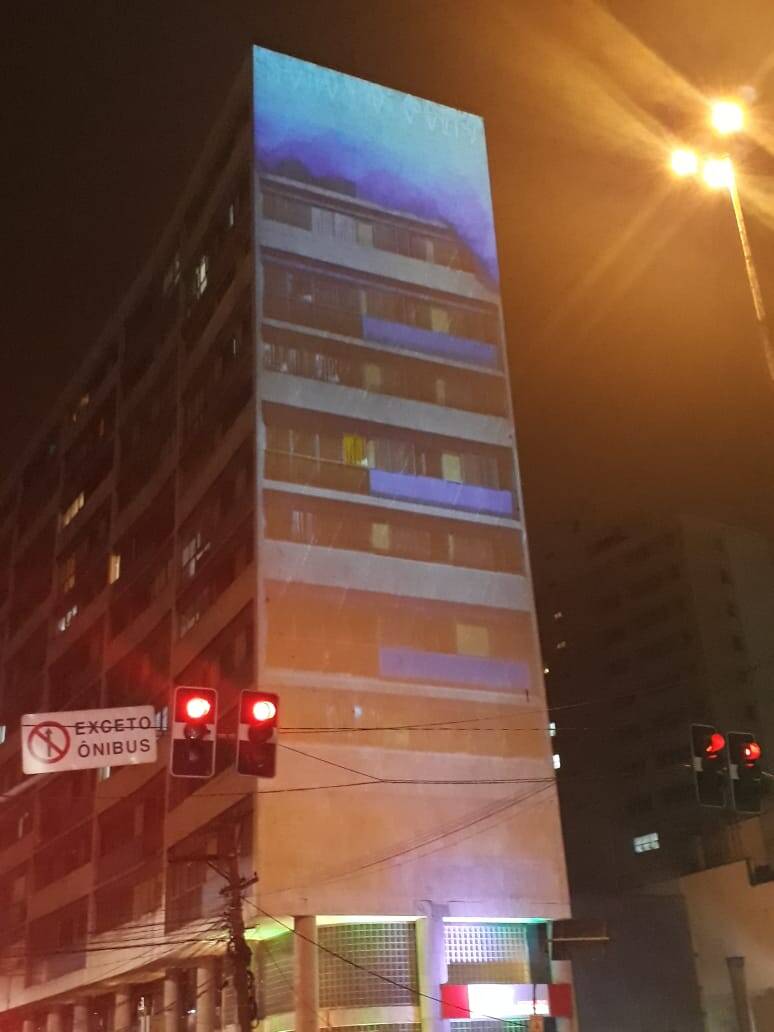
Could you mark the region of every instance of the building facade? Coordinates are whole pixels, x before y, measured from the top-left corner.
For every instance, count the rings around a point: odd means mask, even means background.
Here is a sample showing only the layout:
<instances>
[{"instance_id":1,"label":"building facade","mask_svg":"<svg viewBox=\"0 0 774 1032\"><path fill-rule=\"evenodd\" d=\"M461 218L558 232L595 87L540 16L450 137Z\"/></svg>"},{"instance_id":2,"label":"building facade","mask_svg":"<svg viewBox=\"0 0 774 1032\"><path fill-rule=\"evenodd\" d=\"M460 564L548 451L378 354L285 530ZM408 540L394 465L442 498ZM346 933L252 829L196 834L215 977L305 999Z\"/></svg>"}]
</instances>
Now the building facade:
<instances>
[{"instance_id":1,"label":"building facade","mask_svg":"<svg viewBox=\"0 0 774 1032\"><path fill-rule=\"evenodd\" d=\"M684 874L730 859L726 829L732 814L703 809L697 803L690 762L690 723L710 723L724 730L754 731L767 753L774 745L774 720L769 683L772 665L770 629L774 623L774 561L769 540L757 532L704 519L681 517L611 528L581 527L561 533L541 557L541 630L560 767L559 780L571 881L579 891L613 891Z\"/></svg>"},{"instance_id":2,"label":"building facade","mask_svg":"<svg viewBox=\"0 0 774 1032\"><path fill-rule=\"evenodd\" d=\"M540 985L568 978L549 958L550 921L570 914L516 461L483 130L480 119L266 51L256 49L158 248L30 448L0 501L0 619L2 654L0 798L0 1028L28 1032L112 1032L227 1028L236 1020L225 955L223 880L202 857L237 851L244 875L258 874L243 902L265 1032L317 1027L407 1031L440 1027L442 983ZM156 711L159 763L23 778L19 755L22 714L151 703ZM175 684L216 686L221 703L215 777L205 782L168 776L169 695ZM281 720L277 778L258 784L233 771L238 691L256 685L280 694ZM501 1014L471 1014L478 1031ZM505 1015L520 1029L531 1007Z\"/></svg>"}]
</instances>

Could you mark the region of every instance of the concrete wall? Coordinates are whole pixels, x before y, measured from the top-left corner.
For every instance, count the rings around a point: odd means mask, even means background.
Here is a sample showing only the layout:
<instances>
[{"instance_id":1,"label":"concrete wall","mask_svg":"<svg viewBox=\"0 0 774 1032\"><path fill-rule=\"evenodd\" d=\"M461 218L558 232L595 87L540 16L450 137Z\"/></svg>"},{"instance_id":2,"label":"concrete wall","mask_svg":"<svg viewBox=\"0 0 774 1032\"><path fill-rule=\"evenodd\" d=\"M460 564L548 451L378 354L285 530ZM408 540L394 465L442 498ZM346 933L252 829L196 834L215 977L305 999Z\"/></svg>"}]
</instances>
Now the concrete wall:
<instances>
[{"instance_id":1,"label":"concrete wall","mask_svg":"<svg viewBox=\"0 0 774 1032\"><path fill-rule=\"evenodd\" d=\"M746 862L742 861L687 876L679 881L686 902L701 994L706 1017L706 1032L738 1032L726 958L730 956L744 956L748 993L758 1032L768 1032L774 1028L774 881L751 887Z\"/></svg>"}]
</instances>

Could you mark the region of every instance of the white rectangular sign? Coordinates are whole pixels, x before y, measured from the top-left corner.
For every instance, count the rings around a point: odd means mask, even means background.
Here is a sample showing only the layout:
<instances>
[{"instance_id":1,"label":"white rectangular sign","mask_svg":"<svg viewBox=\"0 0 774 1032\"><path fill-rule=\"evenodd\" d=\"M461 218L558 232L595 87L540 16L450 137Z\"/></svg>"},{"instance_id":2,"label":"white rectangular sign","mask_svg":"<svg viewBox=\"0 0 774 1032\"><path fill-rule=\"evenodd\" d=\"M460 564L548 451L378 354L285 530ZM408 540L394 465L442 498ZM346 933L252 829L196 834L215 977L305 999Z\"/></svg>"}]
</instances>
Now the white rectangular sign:
<instances>
[{"instance_id":1,"label":"white rectangular sign","mask_svg":"<svg viewBox=\"0 0 774 1032\"><path fill-rule=\"evenodd\" d=\"M55 773L59 771L156 762L157 755L157 733L152 706L126 707L23 715L21 723L23 772L27 774Z\"/></svg>"}]
</instances>

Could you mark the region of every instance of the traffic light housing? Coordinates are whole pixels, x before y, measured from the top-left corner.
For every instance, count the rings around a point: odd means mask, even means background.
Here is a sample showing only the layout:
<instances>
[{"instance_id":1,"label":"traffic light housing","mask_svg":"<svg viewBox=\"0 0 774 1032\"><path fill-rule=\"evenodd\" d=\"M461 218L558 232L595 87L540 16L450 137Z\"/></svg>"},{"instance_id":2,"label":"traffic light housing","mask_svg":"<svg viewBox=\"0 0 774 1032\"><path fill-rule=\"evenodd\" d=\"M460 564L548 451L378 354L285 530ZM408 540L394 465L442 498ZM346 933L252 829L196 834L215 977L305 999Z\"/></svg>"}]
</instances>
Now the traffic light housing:
<instances>
[{"instance_id":1,"label":"traffic light housing","mask_svg":"<svg viewBox=\"0 0 774 1032\"><path fill-rule=\"evenodd\" d=\"M762 780L762 749L755 736L748 732L728 732L728 749L732 803L737 812L756 814L761 812Z\"/></svg>"},{"instance_id":2,"label":"traffic light housing","mask_svg":"<svg viewBox=\"0 0 774 1032\"><path fill-rule=\"evenodd\" d=\"M270 778L275 776L276 768L276 734L279 710L279 697L275 694L250 690L242 690L240 700L237 740L237 772L250 776Z\"/></svg>"},{"instance_id":3,"label":"traffic light housing","mask_svg":"<svg viewBox=\"0 0 774 1032\"><path fill-rule=\"evenodd\" d=\"M723 808L727 803L727 789L729 769L727 738L714 726L701 724L691 724L692 766L698 802L703 806Z\"/></svg>"},{"instance_id":4,"label":"traffic light housing","mask_svg":"<svg viewBox=\"0 0 774 1032\"><path fill-rule=\"evenodd\" d=\"M175 688L173 709L172 740L170 771L175 777L208 778L214 774L217 721L217 690L210 688L179 686Z\"/></svg>"}]
</instances>

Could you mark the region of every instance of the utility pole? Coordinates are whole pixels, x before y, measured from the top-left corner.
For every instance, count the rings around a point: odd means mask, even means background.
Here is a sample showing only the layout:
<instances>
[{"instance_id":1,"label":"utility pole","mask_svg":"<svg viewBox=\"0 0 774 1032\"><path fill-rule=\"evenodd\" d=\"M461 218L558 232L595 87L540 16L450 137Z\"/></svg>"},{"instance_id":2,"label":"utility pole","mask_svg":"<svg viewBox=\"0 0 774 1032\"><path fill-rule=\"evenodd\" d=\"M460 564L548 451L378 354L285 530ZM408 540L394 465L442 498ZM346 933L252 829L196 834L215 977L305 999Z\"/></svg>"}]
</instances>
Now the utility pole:
<instances>
[{"instance_id":1,"label":"utility pole","mask_svg":"<svg viewBox=\"0 0 774 1032\"><path fill-rule=\"evenodd\" d=\"M234 848L227 858L228 862L227 885L220 891L227 898L226 917L230 933L227 947L236 999L239 1032L251 1032L252 1024L257 1018L254 977L251 968L252 953L245 939L245 930L242 909L242 892L257 881L256 875L249 879L244 879L240 876L238 858L236 834Z\"/></svg>"},{"instance_id":2,"label":"utility pole","mask_svg":"<svg viewBox=\"0 0 774 1032\"><path fill-rule=\"evenodd\" d=\"M239 827L235 824L232 848L228 854L191 854L173 858L170 863L204 862L227 882L220 891L226 900L225 918L229 932L227 952L236 1002L239 1032L251 1032L253 1023L259 1017L255 994L255 982L251 967L252 953L245 939L245 929L242 908L242 893L258 880L255 874L250 878L242 878L239 869Z\"/></svg>"}]
</instances>

